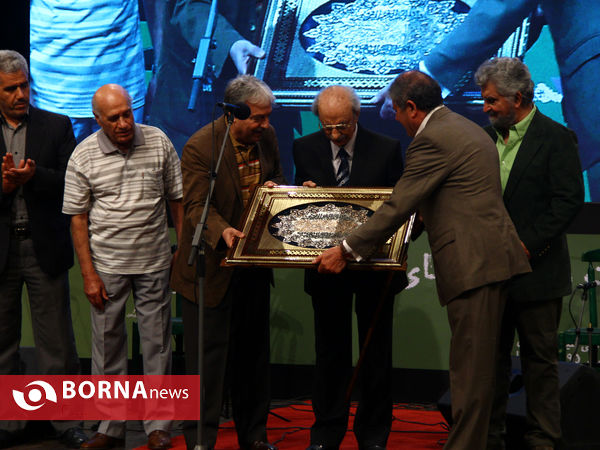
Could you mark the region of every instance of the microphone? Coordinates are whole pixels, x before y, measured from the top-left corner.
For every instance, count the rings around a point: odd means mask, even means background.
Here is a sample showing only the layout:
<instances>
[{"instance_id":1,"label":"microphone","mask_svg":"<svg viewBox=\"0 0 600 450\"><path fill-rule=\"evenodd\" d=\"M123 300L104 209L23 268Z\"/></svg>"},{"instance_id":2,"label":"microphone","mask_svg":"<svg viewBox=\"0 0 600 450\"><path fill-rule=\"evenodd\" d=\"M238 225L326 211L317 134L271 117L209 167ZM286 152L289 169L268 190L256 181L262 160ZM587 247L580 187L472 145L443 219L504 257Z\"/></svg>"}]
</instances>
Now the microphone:
<instances>
[{"instance_id":1,"label":"microphone","mask_svg":"<svg viewBox=\"0 0 600 450\"><path fill-rule=\"evenodd\" d=\"M216 104L223 109L225 113L230 113L234 115L234 117L243 120L247 119L250 115L250 109L245 103L232 104L221 102Z\"/></svg>"},{"instance_id":2,"label":"microphone","mask_svg":"<svg viewBox=\"0 0 600 450\"><path fill-rule=\"evenodd\" d=\"M581 283L576 286L578 290L579 289L583 289L586 290L600 286L600 280L596 280L589 282Z\"/></svg>"}]
</instances>

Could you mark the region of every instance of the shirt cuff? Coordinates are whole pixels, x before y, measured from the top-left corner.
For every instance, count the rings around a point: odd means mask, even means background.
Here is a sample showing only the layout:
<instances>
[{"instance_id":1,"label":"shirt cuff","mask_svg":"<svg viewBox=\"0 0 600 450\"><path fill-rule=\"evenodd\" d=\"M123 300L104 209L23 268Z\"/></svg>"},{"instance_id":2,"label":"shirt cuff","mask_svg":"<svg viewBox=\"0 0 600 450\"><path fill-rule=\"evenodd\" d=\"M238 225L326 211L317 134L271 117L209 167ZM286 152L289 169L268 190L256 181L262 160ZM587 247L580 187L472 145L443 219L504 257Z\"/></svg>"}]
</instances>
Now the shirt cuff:
<instances>
[{"instance_id":1,"label":"shirt cuff","mask_svg":"<svg viewBox=\"0 0 600 450\"><path fill-rule=\"evenodd\" d=\"M346 240L343 240L342 245L344 249L345 249L347 253L351 254L354 259L354 260L359 262L363 260L363 258L350 247Z\"/></svg>"}]
</instances>

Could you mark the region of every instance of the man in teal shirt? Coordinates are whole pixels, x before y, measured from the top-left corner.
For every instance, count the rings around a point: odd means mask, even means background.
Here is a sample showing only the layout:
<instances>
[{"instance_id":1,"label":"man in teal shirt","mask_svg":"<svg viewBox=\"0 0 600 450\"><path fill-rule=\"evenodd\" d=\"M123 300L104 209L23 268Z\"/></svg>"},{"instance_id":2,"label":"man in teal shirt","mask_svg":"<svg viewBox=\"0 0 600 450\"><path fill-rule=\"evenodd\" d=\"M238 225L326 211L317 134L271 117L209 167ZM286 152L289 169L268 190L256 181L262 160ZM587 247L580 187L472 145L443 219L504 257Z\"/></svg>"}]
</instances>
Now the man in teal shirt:
<instances>
[{"instance_id":1,"label":"man in teal shirt","mask_svg":"<svg viewBox=\"0 0 600 450\"><path fill-rule=\"evenodd\" d=\"M510 281L508 298L502 324L495 396L488 438L488 449L505 449L505 423L511 371L511 355L515 332L519 333L521 364L527 399L527 428L521 448L541 450L553 449L560 436L560 415L557 336L563 297L571 292L570 262L565 231L584 201L584 190L576 136L572 131L540 113L533 103L534 86L528 69L518 58L494 58L482 64L475 74L475 80L481 88L484 105L483 109L492 125L486 129L498 147L504 202L530 260L532 272Z\"/></svg>"}]
</instances>

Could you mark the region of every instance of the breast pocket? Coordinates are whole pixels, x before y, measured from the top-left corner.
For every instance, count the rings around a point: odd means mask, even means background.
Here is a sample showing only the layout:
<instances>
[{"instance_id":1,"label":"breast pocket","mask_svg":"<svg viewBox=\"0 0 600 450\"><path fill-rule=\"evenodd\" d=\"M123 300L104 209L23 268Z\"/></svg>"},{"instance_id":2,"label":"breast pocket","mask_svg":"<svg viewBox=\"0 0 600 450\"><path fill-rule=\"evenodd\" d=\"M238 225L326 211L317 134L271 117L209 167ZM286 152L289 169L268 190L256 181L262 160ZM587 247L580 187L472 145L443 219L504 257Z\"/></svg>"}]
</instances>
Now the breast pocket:
<instances>
[{"instance_id":1,"label":"breast pocket","mask_svg":"<svg viewBox=\"0 0 600 450\"><path fill-rule=\"evenodd\" d=\"M149 170L145 170L142 175L142 197L146 199L151 199L159 197L164 197L164 184L163 173L161 169L151 169Z\"/></svg>"}]
</instances>

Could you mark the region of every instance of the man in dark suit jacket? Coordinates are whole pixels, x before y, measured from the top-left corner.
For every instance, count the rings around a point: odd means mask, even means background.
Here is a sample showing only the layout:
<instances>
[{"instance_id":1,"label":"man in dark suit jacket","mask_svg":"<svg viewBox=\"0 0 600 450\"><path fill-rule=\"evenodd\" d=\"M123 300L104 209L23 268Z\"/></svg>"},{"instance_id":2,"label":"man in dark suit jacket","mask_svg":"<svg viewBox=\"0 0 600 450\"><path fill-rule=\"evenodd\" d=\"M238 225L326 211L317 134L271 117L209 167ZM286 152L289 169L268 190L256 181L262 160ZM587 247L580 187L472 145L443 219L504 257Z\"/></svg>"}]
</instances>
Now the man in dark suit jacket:
<instances>
[{"instance_id":1,"label":"man in dark suit jacket","mask_svg":"<svg viewBox=\"0 0 600 450\"><path fill-rule=\"evenodd\" d=\"M68 218L61 213L65 168L75 144L71 123L67 117L40 110L29 105L29 84L27 63L19 53L8 50L0 50L0 154L2 158L2 184L0 190L0 374L20 374L19 346L21 335L21 299L23 283L27 284L36 351L37 373L42 374L74 374L79 372L79 362L76 351L71 318L68 270L73 264L73 250L70 237ZM86 438L76 421L60 422L53 421L54 426L66 444L78 447ZM16 432L22 430L24 422L0 422L0 446L9 445Z\"/></svg>"},{"instance_id":2,"label":"man in dark suit jacket","mask_svg":"<svg viewBox=\"0 0 600 450\"><path fill-rule=\"evenodd\" d=\"M389 89L396 113L396 118L414 139L407 150L405 169L390 198L361 226L354 231L342 245L328 250L315 260L322 272L339 272L345 267L347 258L366 259L418 209L428 234L433 260L440 303L446 306L452 335L450 351L450 378L453 424L445 449L485 449L495 379L494 369L501 318L506 298L505 281L516 275L531 271L513 225L502 202L496 150L486 134L479 126L443 106L440 87L432 78L420 72L412 71L398 76Z\"/></svg>"},{"instance_id":3,"label":"man in dark suit jacket","mask_svg":"<svg viewBox=\"0 0 600 450\"><path fill-rule=\"evenodd\" d=\"M561 0L514 0L508 1L478 0L473 6L463 23L455 28L449 35L424 58L424 64L435 79L448 89L453 90L470 80L473 72L481 62L493 55L529 14L535 14L540 6L552 37L556 59L560 73L563 98L562 107L566 123L578 134L579 152L583 169L588 171L589 188L592 201L600 201L600 127L596 118L600 91L588 87L595 84L600 68L600 36L598 29L600 22L600 9L594 0L565 1Z\"/></svg>"},{"instance_id":4,"label":"man in dark suit jacket","mask_svg":"<svg viewBox=\"0 0 600 450\"><path fill-rule=\"evenodd\" d=\"M244 237L243 233L236 229L251 191L256 184L271 186L285 182L280 166L278 147L274 129L268 124L274 98L269 87L254 77L246 75L232 80L226 89L225 102L234 104L245 103L250 107L250 117L244 120L234 119L229 134L226 135L226 117L221 117L196 132L185 145L182 157L184 219L179 257L176 261L171 282L173 288L183 296L184 342L186 349L186 368L189 373L197 373L198 335L198 318L196 268L186 265L196 224L200 222L209 185L213 139L212 130L214 125L214 145L218 150L226 139L224 155L215 186L204 235L206 258L203 296L204 300L204 374L205 402L203 416L204 429L203 444L212 449L215 445L226 378L231 381L232 412L241 449L266 450L276 448L267 443L266 426L270 398L269 357L269 312L271 271L266 269L236 269L221 267L220 263L236 237ZM184 430L188 447L193 449L196 442L195 423L187 423Z\"/></svg>"},{"instance_id":5,"label":"man in dark suit jacket","mask_svg":"<svg viewBox=\"0 0 600 450\"><path fill-rule=\"evenodd\" d=\"M319 274L314 268L305 272L305 291L311 296L314 309L316 372L312 403L316 420L311 428L311 449L337 449L344 438L348 422L349 405L346 394L352 371L352 299L355 294L360 347L362 347L379 301L384 302L362 367L359 389L360 402L358 406L353 429L361 449L384 448L391 428L392 410L391 383L393 306L394 296L408 284L404 271L393 276L391 286L387 287L388 272L358 272L329 275ZM341 86L332 86L322 90L313 103L313 111L319 118L322 130L294 141L293 153L296 171L295 184L307 186L339 186L337 174L344 171L339 153L343 150L347 153L348 172L344 186L394 186L403 171L400 142L367 130L358 124L360 101L352 88Z\"/></svg>"},{"instance_id":6,"label":"man in dark suit jacket","mask_svg":"<svg viewBox=\"0 0 600 450\"><path fill-rule=\"evenodd\" d=\"M530 257L532 272L511 282L502 327L495 400L487 449L504 449L505 422L511 372L511 354L516 329L519 335L522 372L527 398L527 430L525 434L525 448L552 449L560 436L560 397L558 373L558 330L563 297L571 292L570 261L565 231L583 203L584 191L576 138L573 132L543 115L533 104L533 83L527 68L518 58L496 58L482 64L475 75L476 83L481 86L484 108L493 126L486 129L498 147L504 202L521 240Z\"/></svg>"}]
</instances>

